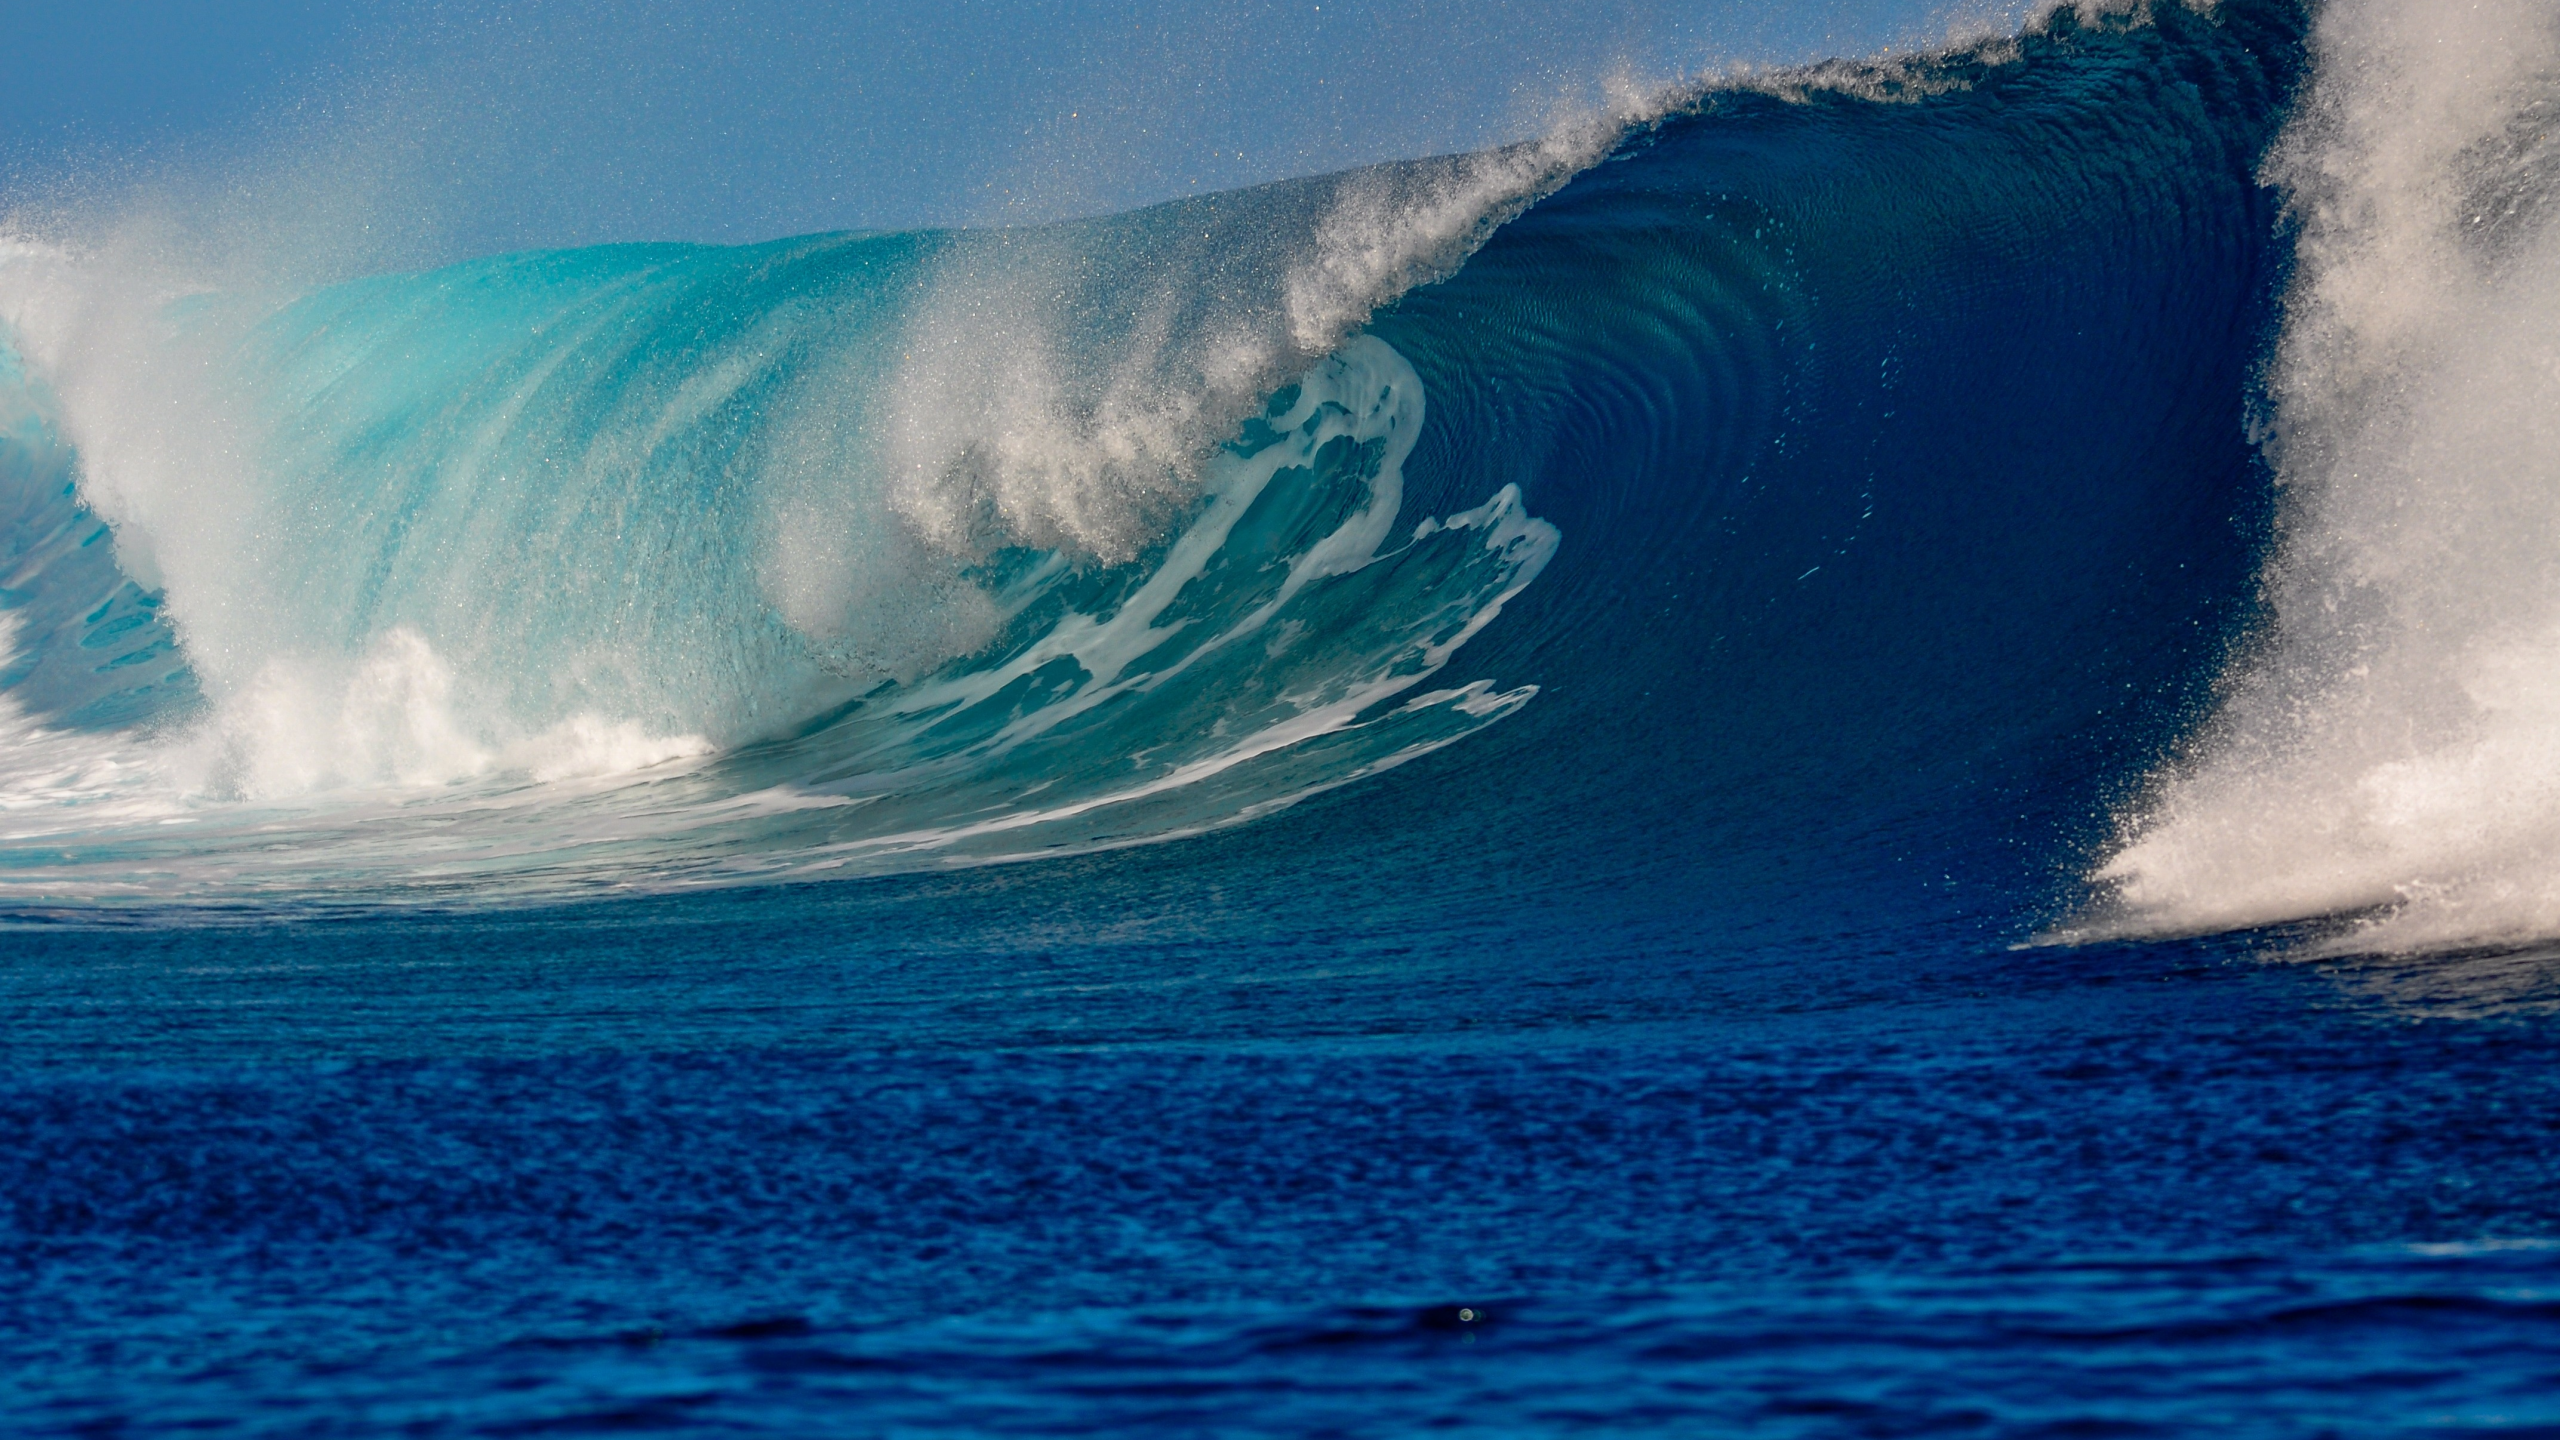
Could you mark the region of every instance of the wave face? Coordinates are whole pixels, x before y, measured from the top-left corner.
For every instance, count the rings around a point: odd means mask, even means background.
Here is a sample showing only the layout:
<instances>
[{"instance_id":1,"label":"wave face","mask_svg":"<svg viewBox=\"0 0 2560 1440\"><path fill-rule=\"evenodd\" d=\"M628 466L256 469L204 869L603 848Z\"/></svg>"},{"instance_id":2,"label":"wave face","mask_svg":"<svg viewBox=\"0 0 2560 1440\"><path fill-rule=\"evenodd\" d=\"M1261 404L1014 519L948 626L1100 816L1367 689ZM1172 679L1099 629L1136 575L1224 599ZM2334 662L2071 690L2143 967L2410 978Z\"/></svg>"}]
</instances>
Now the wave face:
<instances>
[{"instance_id":1,"label":"wave face","mask_svg":"<svg viewBox=\"0 0 2560 1440\"><path fill-rule=\"evenodd\" d=\"M1947 56L1718 86L1506 150L1330 176L1034 230L813 237L750 247L630 246L506 257L299 292L209 288L111 246L18 243L1 258L14 651L1 885L16 906L328 897L502 897L864 873L1091 850L1233 826L1348 785L1317 843L1550 887L1613 880L1631 907L1755 906L1819 861L1879 926L1973 912L1951 894L1996 871L2010 929L2067 900L2114 804L2192 723L2252 615L2269 502L2245 407L2285 261L2257 168L2302 55L2298 11L2236 0L2211 12L2058 13L2019 39Z\"/></svg>"},{"instance_id":2,"label":"wave face","mask_svg":"<svg viewBox=\"0 0 2560 1440\"><path fill-rule=\"evenodd\" d=\"M0 644L0 1410L14 1432L752 1433L1542 1435L2560 1434L2560 968L2552 948L2254 964L2270 940L2429 945L2538 913L2553 364L2540 14L2335 0L2147 8L2081 6L1973 51L1720 82L1515 149L1394 166L1039 229L575 250L320 285L216 284L132 234L19 242L0 256ZM2381 903L2381 922L2064 949L2031 941L2243 926ZM806 7L718 6L702 38Z\"/></svg>"},{"instance_id":3,"label":"wave face","mask_svg":"<svg viewBox=\"0 0 2560 1440\"><path fill-rule=\"evenodd\" d=\"M1390 345L1345 333L1375 297L1452 258L1510 204L1571 171L1571 136L1550 145L1415 164L1035 232L826 237L739 249L642 246L512 257L290 295L128 296L155 278L28 246L10 260L24 353L11 453L33 533L60 533L95 559L36 592L82 615L21 627L21 723L107 736L19 777L26 840L56 852L24 880L45 896L559 883L562 879L720 879L1022 854L1176 833L1236 818L1429 750L1514 710L1534 690L1425 685L1552 555L1557 534L1499 485L1444 513L1407 514L1401 471L1427 413L1422 385Z\"/></svg>"}]
</instances>

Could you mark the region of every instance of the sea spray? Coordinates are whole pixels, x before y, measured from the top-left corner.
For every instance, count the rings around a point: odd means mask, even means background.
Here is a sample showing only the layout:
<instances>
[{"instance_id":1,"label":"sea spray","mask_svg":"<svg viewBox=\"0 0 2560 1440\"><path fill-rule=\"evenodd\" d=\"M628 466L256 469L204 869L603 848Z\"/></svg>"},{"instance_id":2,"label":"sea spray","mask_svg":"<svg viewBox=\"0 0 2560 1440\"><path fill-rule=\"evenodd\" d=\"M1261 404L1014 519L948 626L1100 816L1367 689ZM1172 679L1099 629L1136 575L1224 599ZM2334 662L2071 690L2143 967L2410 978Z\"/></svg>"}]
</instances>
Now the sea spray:
<instances>
[{"instance_id":1,"label":"sea spray","mask_svg":"<svg viewBox=\"0 0 2560 1440\"><path fill-rule=\"evenodd\" d=\"M133 253L56 246L77 305L17 305L25 354L97 357L56 411L65 435L112 427L122 385L143 423L36 485L152 582L134 595L202 684L118 734L153 762L84 813L30 807L6 880L23 901L521 897L932 867L1133 845L1247 821L1498 727L1501 733L1343 810L1381 833L1475 816L1496 836L1571 830L1577 852L1742 865L1844 827L1881 835L1987 755L2027 766L2073 735L2046 805L2074 806L2093 755L2151 754L2156 711L2117 697L2188 685L2183 636L2210 646L2250 550L2222 517L2250 480L2238 402L2270 238L2255 166L2295 32L2280 6L2070 20L1969 53L1707 91L1602 147L1424 161L1029 230L819 236L739 248L655 244L517 255L322 286L208 286ZM30 652L114 685L94 603ZM190 445L228 446L200 476Z\"/></svg>"},{"instance_id":2,"label":"sea spray","mask_svg":"<svg viewBox=\"0 0 2560 1440\"><path fill-rule=\"evenodd\" d=\"M2344 912L2373 912L2332 946L2395 949L2560 933L2560 479L2560 61L2560 12L2533 0L2451 4L2340 0L2323 11L2315 37L2315 79L2266 173L2290 193L2300 229L2298 262L2268 388L2284 508L2282 549L2264 583L2271 619L2214 721L2128 824L2121 847L2096 874L2106 898L2091 919L2097 929L2192 933Z\"/></svg>"}]
</instances>

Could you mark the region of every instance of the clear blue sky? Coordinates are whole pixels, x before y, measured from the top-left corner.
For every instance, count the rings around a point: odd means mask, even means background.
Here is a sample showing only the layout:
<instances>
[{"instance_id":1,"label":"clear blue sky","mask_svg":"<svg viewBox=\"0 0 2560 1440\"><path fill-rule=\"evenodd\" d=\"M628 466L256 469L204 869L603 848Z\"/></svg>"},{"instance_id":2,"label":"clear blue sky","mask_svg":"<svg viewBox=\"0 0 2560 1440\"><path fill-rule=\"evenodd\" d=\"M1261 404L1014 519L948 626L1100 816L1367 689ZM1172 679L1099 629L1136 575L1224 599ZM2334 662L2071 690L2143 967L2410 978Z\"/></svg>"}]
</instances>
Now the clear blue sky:
<instances>
[{"instance_id":1,"label":"clear blue sky","mask_svg":"<svg viewBox=\"0 0 2560 1440\"><path fill-rule=\"evenodd\" d=\"M1401 155L1478 146L1532 130L1560 100L1589 95L1615 69L1655 78L1728 61L1788 62L1936 40L1947 30L1944 0L1327 0L895 0L825 5L778 0L564 0L347 3L343 0L0 0L0 210L67 185L96 191L146 173L217 183L228 168L367 176L384 193L433 194L455 249L480 250L638 238L750 239L817 230L1032 218L1098 210Z\"/></svg>"}]
</instances>

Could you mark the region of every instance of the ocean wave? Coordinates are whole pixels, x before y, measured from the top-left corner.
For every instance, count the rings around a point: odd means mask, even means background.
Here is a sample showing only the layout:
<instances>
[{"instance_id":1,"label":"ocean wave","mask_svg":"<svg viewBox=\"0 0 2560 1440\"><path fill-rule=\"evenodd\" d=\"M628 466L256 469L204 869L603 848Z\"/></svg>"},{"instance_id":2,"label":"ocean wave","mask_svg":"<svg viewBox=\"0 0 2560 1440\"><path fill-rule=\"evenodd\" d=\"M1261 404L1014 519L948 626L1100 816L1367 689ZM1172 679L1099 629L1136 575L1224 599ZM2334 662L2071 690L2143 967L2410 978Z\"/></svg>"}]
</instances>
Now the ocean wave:
<instances>
[{"instance_id":1,"label":"ocean wave","mask_svg":"<svg viewBox=\"0 0 2560 1440\"><path fill-rule=\"evenodd\" d=\"M2011 853L2069 868L2103 839L2105 808L2186 734L2253 614L2246 589L2265 548L2264 477L2243 420L2284 257L2258 167L2300 61L2303 16L2292 5L2236 0L2215 8L2056 8L2019 33L1936 55L1704 82L1568 120L1542 140L1028 229L818 236L739 247L633 245L507 256L321 286L215 282L144 241L65 231L0 252L15 570L10 773L0 779L0 893L16 906L409 898L480 900L850 874L1056 855L1222 829L1467 741L1469 780L1409 809L1416 824L1481 830L1447 851L1495 865L1507 836L1562 829L1584 860L1669 903L1825 846Z\"/></svg>"},{"instance_id":2,"label":"ocean wave","mask_svg":"<svg viewBox=\"0 0 2560 1440\"><path fill-rule=\"evenodd\" d=\"M2128 820L2116 851L2095 874L2105 896L2089 923L2106 932L2188 933L2328 915L2360 916L2322 949L2410 949L2560 934L2560 581L2560 243L2560 13L2532 3L2463 5L2345 0L2326 6L2314 35L2315 79L2266 169L2290 196L2301 238L2267 388L2268 436L2283 494L2282 546L2264 575L2268 620L2216 716Z\"/></svg>"}]
</instances>

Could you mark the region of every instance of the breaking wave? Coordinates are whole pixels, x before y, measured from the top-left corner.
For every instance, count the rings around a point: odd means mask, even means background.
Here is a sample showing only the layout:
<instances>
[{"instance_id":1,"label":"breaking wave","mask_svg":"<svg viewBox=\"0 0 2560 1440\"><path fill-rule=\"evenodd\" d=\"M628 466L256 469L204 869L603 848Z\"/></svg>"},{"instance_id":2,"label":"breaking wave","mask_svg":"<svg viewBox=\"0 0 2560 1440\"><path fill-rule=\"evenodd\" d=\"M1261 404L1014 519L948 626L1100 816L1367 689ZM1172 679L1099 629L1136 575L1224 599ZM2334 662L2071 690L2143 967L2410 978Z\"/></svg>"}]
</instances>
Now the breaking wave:
<instances>
[{"instance_id":1,"label":"breaking wave","mask_svg":"<svg viewBox=\"0 0 2560 1440\"><path fill-rule=\"evenodd\" d=\"M2407 948L2560 933L2560 595L2548 557L2559 542L2559 21L2531 3L2227 0L2211 7L2078 5L1970 49L1719 80L1575 119L1543 139L1041 227L535 252L313 286L209 278L145 236L57 225L0 244L0 601L8 622L0 897L17 909L325 897L496 899L903 870L1086 851L1223 829L1448 750L1410 785L1359 784L1349 810L1421 868L1571 865L1659 908L1776 893L1814 869L1835 877L1819 903L1889 929L1975 894L1968 923L2045 938L2184 933L2354 915L2334 944Z\"/></svg>"}]
</instances>

